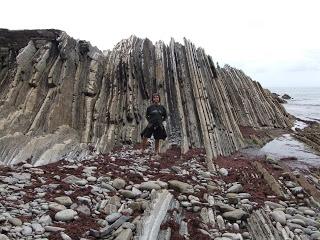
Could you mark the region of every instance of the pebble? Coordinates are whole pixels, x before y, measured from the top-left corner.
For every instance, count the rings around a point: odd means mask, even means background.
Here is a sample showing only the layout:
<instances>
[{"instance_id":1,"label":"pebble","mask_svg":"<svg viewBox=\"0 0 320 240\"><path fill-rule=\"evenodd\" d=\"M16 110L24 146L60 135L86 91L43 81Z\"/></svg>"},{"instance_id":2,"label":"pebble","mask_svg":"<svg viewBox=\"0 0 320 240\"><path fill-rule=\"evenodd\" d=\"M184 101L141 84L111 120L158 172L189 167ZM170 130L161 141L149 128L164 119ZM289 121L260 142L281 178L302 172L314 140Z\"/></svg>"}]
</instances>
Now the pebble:
<instances>
[{"instance_id":1,"label":"pebble","mask_svg":"<svg viewBox=\"0 0 320 240\"><path fill-rule=\"evenodd\" d=\"M197 159L179 165L178 175L186 177L186 181L171 180L167 182L156 180L154 172L159 171L155 165L149 165L144 162L138 163L135 158L132 165L118 167L118 171L128 170L132 173L139 174L145 181L139 184L132 180L128 182L118 176L122 176L110 172L103 174L98 179L92 175L96 167L87 167L82 175L84 179L71 175L62 180L70 183L70 188L66 189L58 183L51 183L46 175L29 178L28 175L21 175L17 178L7 177L6 181L15 184L0 183L0 195L10 199L16 199L18 209L8 208L8 213L0 213L0 225L6 224L6 220L13 216L35 216L30 223L26 222L15 225L11 223L1 228L2 233L10 233L10 239L31 239L31 236L39 239L49 237L50 232L59 232L62 239L72 239L62 231L69 227L66 223L59 223L66 228L52 227L52 218L47 214L48 209L57 212L53 218L57 221L69 221L79 218L83 214L92 217L102 227L106 229L124 215L132 215L131 219L115 229L110 239L125 240L133 239L135 230L140 217L135 214L153 206L156 196L168 188L180 202L172 202L174 211L181 211L181 207L185 208L182 212L195 215L201 222L198 230L212 239L250 239L248 231L246 219L254 207L258 205L250 194L245 192L240 182L230 183L226 180L216 179L218 175L229 174L227 169L220 168L218 173L209 173ZM298 203L293 200L279 201L275 198L269 198L265 208L273 220L279 233L296 240L307 239L318 239L319 234L318 230L320 226L318 214L309 205L307 200ZM25 202L23 188L31 185L33 181L40 181L43 185L34 189L34 193L37 198L29 202ZM297 196L302 195L303 189L293 182L288 181L281 181ZM56 192L54 202L47 202L44 195L52 191ZM69 195L83 189L83 196L78 196L74 204ZM78 169L82 164L75 162L71 169ZM93 190L88 192L84 186L89 183ZM171 171L168 169L162 169L163 173ZM182 221L180 228L187 223ZM27 167L24 171L31 171ZM14 190L18 193L10 194ZM192 174L193 170L198 174ZM61 178L56 175L55 179ZM101 174L97 172L97 177Z\"/></svg>"},{"instance_id":2,"label":"pebble","mask_svg":"<svg viewBox=\"0 0 320 240\"><path fill-rule=\"evenodd\" d=\"M112 185L114 188L120 190L118 189L122 189L124 188L126 184L125 180L124 180L121 178L117 178L113 180Z\"/></svg>"},{"instance_id":3,"label":"pebble","mask_svg":"<svg viewBox=\"0 0 320 240\"><path fill-rule=\"evenodd\" d=\"M59 196L61 197L57 197L54 199L57 203L67 207L71 206L73 202L72 201L70 197L68 196Z\"/></svg>"},{"instance_id":4,"label":"pebble","mask_svg":"<svg viewBox=\"0 0 320 240\"><path fill-rule=\"evenodd\" d=\"M35 233L38 234L42 234L46 231L45 230L41 225L42 224L36 223L32 223L31 226Z\"/></svg>"},{"instance_id":5,"label":"pebble","mask_svg":"<svg viewBox=\"0 0 320 240\"><path fill-rule=\"evenodd\" d=\"M24 236L30 236L32 233L32 228L28 226L24 226L21 228L23 228L21 232Z\"/></svg>"},{"instance_id":6,"label":"pebble","mask_svg":"<svg viewBox=\"0 0 320 240\"><path fill-rule=\"evenodd\" d=\"M224 168L220 168L219 171L219 173L223 176L228 176L228 170Z\"/></svg>"},{"instance_id":7,"label":"pebble","mask_svg":"<svg viewBox=\"0 0 320 240\"><path fill-rule=\"evenodd\" d=\"M46 226L44 227L47 232L56 232L65 231L65 229L60 227L48 226Z\"/></svg>"},{"instance_id":8,"label":"pebble","mask_svg":"<svg viewBox=\"0 0 320 240\"><path fill-rule=\"evenodd\" d=\"M243 192L243 186L240 184L235 184L231 186L227 191L227 193L238 193Z\"/></svg>"},{"instance_id":9,"label":"pebble","mask_svg":"<svg viewBox=\"0 0 320 240\"><path fill-rule=\"evenodd\" d=\"M60 232L60 235L63 240L72 240L72 238L63 232Z\"/></svg>"},{"instance_id":10,"label":"pebble","mask_svg":"<svg viewBox=\"0 0 320 240\"><path fill-rule=\"evenodd\" d=\"M225 225L224 220L221 215L218 215L216 218L217 223L219 230L225 230Z\"/></svg>"},{"instance_id":11,"label":"pebble","mask_svg":"<svg viewBox=\"0 0 320 240\"><path fill-rule=\"evenodd\" d=\"M276 210L272 212L271 211L271 215L273 219L277 222L278 222L283 225L287 224L286 223L286 216L284 212L279 210Z\"/></svg>"},{"instance_id":12,"label":"pebble","mask_svg":"<svg viewBox=\"0 0 320 240\"><path fill-rule=\"evenodd\" d=\"M182 201L181 204L183 207L190 207L193 205L188 201Z\"/></svg>"},{"instance_id":13,"label":"pebble","mask_svg":"<svg viewBox=\"0 0 320 240\"><path fill-rule=\"evenodd\" d=\"M63 210L67 209L66 208L65 206L57 203L49 203L49 209L54 211L57 212Z\"/></svg>"},{"instance_id":14,"label":"pebble","mask_svg":"<svg viewBox=\"0 0 320 240\"><path fill-rule=\"evenodd\" d=\"M122 230L120 234L117 236L115 240L130 240L132 238L133 234L132 230L129 228Z\"/></svg>"},{"instance_id":15,"label":"pebble","mask_svg":"<svg viewBox=\"0 0 320 240\"><path fill-rule=\"evenodd\" d=\"M97 180L97 178L93 176L89 176L88 178L87 176L87 181L90 182L96 182Z\"/></svg>"},{"instance_id":16,"label":"pebble","mask_svg":"<svg viewBox=\"0 0 320 240\"><path fill-rule=\"evenodd\" d=\"M121 190L123 189L119 190L119 193L125 197L128 198L132 199L136 198L136 196L132 191L128 190Z\"/></svg>"},{"instance_id":17,"label":"pebble","mask_svg":"<svg viewBox=\"0 0 320 240\"><path fill-rule=\"evenodd\" d=\"M68 209L60 211L55 214L55 220L60 221L65 221L63 222L73 220L77 214L77 212L71 209Z\"/></svg>"},{"instance_id":18,"label":"pebble","mask_svg":"<svg viewBox=\"0 0 320 240\"><path fill-rule=\"evenodd\" d=\"M44 226L50 225L52 224L52 220L50 216L48 215L44 215L40 217L39 222L41 224Z\"/></svg>"},{"instance_id":19,"label":"pebble","mask_svg":"<svg viewBox=\"0 0 320 240\"><path fill-rule=\"evenodd\" d=\"M122 214L118 212L114 213L113 213L107 216L105 219L108 223L112 223L114 222L122 216Z\"/></svg>"},{"instance_id":20,"label":"pebble","mask_svg":"<svg viewBox=\"0 0 320 240\"><path fill-rule=\"evenodd\" d=\"M170 188L171 188L180 192L183 193L191 194L195 192L194 191L193 186L187 183L176 180L170 180L168 183Z\"/></svg>"},{"instance_id":21,"label":"pebble","mask_svg":"<svg viewBox=\"0 0 320 240\"><path fill-rule=\"evenodd\" d=\"M2 234L0 234L0 240L10 240L6 235Z\"/></svg>"},{"instance_id":22,"label":"pebble","mask_svg":"<svg viewBox=\"0 0 320 240\"><path fill-rule=\"evenodd\" d=\"M315 216L316 215L315 211L314 211L310 209L307 209L302 212L306 215Z\"/></svg>"},{"instance_id":23,"label":"pebble","mask_svg":"<svg viewBox=\"0 0 320 240\"><path fill-rule=\"evenodd\" d=\"M11 218L8 219L8 222L15 226L21 226L22 225L22 221L20 219L11 217Z\"/></svg>"},{"instance_id":24,"label":"pebble","mask_svg":"<svg viewBox=\"0 0 320 240\"><path fill-rule=\"evenodd\" d=\"M241 209L237 209L235 210L223 213L222 217L223 216L226 219L232 221L240 220L245 219L249 217L249 214Z\"/></svg>"}]
</instances>

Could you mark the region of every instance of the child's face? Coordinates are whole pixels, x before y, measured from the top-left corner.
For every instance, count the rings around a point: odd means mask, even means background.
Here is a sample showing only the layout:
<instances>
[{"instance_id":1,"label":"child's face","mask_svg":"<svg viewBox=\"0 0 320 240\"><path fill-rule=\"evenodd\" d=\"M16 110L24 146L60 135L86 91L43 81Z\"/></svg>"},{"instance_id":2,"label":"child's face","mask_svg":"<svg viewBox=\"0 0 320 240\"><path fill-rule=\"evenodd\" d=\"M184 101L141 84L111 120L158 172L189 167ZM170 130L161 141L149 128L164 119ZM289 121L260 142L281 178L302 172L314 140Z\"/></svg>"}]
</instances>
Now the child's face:
<instances>
[{"instance_id":1,"label":"child's face","mask_svg":"<svg viewBox=\"0 0 320 240\"><path fill-rule=\"evenodd\" d=\"M154 95L156 96L153 96L153 102L155 103L159 103L160 99L158 95Z\"/></svg>"}]
</instances>

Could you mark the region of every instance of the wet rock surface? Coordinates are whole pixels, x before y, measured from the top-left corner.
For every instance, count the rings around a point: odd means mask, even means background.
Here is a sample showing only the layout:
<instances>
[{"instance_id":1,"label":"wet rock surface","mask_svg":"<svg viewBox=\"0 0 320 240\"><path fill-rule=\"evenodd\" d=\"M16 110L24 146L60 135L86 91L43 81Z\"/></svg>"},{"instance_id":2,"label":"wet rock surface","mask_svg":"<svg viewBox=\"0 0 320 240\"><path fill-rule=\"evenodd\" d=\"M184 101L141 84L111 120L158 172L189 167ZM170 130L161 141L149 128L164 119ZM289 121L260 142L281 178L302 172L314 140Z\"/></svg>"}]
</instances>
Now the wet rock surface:
<instances>
[{"instance_id":1,"label":"wet rock surface","mask_svg":"<svg viewBox=\"0 0 320 240\"><path fill-rule=\"evenodd\" d=\"M320 155L320 123L314 122L313 121L310 125L303 129L296 128L296 132L292 135L300 141L303 142L309 146L313 149L314 149L317 154Z\"/></svg>"},{"instance_id":2,"label":"wet rock surface","mask_svg":"<svg viewBox=\"0 0 320 240\"><path fill-rule=\"evenodd\" d=\"M216 160L217 167L225 170L212 173L207 172L204 149L192 149L186 154L181 154L181 149L173 147L159 157L153 154L144 152L131 146L123 146L107 154L85 161L62 161L40 167L27 166L23 163L13 168L1 166L0 183L0 232L2 239L139 239L294 239L317 239L320 233L319 203L300 182L295 180L295 175L278 169L272 171L274 163L266 159L254 159L242 154L237 154L230 157L221 157ZM279 196L271 190L273 182L265 179L253 162L257 162L277 180L280 189L284 194ZM302 172L300 178L307 174ZM77 184L84 180L83 184Z\"/></svg>"}]
</instances>

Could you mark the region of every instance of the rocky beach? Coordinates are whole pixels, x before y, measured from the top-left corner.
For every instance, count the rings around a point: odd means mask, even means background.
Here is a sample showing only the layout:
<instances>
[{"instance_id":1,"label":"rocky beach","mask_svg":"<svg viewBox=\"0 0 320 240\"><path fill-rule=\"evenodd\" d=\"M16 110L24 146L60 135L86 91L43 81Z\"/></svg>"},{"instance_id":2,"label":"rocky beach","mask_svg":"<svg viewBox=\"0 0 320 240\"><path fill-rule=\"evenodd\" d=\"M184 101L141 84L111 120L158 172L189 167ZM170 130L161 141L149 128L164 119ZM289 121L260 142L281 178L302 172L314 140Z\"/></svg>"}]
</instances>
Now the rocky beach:
<instances>
[{"instance_id":1,"label":"rocky beach","mask_svg":"<svg viewBox=\"0 0 320 240\"><path fill-rule=\"evenodd\" d=\"M157 240L194 239L239 240L243 239L262 240L295 240L320 239L320 172L318 167L301 161L305 168L296 168L297 157L292 155L276 158L260 150L267 143L279 137L287 135L309 146L318 155L320 150L319 123L295 118L285 110L283 99L267 90L240 70L227 65L221 68L212 58L185 38L184 45L172 40L168 46L160 40L154 44L149 40L133 36L118 43L114 49L103 52L86 41L76 40L59 30L34 30L12 31L0 28L0 240L15 239L74 239ZM145 152L140 149L140 131L146 125L145 112L151 93L158 91L164 106L168 109L169 115L166 126L169 138L161 143L161 155L154 155L152 138ZM304 122L304 128L293 127L296 120Z\"/></svg>"},{"instance_id":2,"label":"rocky beach","mask_svg":"<svg viewBox=\"0 0 320 240\"><path fill-rule=\"evenodd\" d=\"M242 154L218 158L216 162L217 172L211 173L206 169L204 149L191 150L186 154L181 156L181 149L173 148L157 158L149 149L145 152L130 146L126 146L115 150L106 155L99 155L89 160L79 161L66 160L40 167L33 167L29 162L23 162L18 166L1 168L1 196L0 215L2 239L115 239L119 240L140 239L293 239L320 239L319 192L319 181L315 172L304 173L290 169L271 158L254 159L249 156Z\"/></svg>"}]
</instances>

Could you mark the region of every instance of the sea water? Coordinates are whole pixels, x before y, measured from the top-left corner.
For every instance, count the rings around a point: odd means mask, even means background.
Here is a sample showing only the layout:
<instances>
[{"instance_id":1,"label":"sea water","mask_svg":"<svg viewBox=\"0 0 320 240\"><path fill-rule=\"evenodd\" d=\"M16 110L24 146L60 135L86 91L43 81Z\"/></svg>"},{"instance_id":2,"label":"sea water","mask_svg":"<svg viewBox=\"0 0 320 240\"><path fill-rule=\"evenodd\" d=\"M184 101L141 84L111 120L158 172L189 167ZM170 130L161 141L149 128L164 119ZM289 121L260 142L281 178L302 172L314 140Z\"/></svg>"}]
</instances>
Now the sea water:
<instances>
[{"instance_id":1,"label":"sea water","mask_svg":"<svg viewBox=\"0 0 320 240\"><path fill-rule=\"evenodd\" d=\"M289 163L292 167L303 168L309 166L320 167L320 156L315 153L312 149L296 139L289 134L285 134L266 144L261 150L262 153L269 155L277 159L288 157L296 157L298 161L293 161ZM287 100L287 103L283 105L288 112L293 115L299 118L304 120L315 121L320 122L320 88L291 88L270 88L269 90L280 95L280 98L284 94L288 94L292 99ZM298 121L295 123L295 127L302 128L307 125L302 122Z\"/></svg>"},{"instance_id":2,"label":"sea water","mask_svg":"<svg viewBox=\"0 0 320 240\"><path fill-rule=\"evenodd\" d=\"M308 120L320 122L320 87L316 87L312 88L308 87L309 88L270 88L269 90L274 93L280 94L280 98L284 94L288 94L292 99L287 100L287 103L283 105L287 111L291 114L295 116L304 120Z\"/></svg>"}]
</instances>

